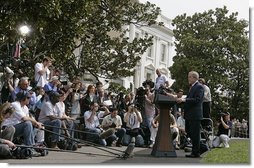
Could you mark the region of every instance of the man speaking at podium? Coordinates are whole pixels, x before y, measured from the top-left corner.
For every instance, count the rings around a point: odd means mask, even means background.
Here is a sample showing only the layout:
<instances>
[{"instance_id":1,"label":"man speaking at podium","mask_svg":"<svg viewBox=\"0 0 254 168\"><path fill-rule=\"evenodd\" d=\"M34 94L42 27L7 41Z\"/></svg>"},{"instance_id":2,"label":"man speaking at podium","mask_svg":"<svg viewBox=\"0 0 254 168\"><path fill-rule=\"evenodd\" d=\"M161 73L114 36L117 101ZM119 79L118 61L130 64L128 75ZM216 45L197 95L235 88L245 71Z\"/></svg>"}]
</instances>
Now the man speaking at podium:
<instances>
[{"instance_id":1,"label":"man speaking at podium","mask_svg":"<svg viewBox=\"0 0 254 168\"><path fill-rule=\"evenodd\" d=\"M186 155L186 157L192 157L192 158L196 157L200 157L200 138L201 134L200 129L201 120L203 119L203 109L202 105L204 94L204 90L202 85L198 82L199 76L199 74L195 71L190 71L188 74L188 82L190 86L189 92L186 98L179 98L177 99L177 103L185 102L184 107L185 116L184 114L185 122L185 126L187 134L190 138L192 142L192 152L190 155Z\"/></svg>"}]
</instances>

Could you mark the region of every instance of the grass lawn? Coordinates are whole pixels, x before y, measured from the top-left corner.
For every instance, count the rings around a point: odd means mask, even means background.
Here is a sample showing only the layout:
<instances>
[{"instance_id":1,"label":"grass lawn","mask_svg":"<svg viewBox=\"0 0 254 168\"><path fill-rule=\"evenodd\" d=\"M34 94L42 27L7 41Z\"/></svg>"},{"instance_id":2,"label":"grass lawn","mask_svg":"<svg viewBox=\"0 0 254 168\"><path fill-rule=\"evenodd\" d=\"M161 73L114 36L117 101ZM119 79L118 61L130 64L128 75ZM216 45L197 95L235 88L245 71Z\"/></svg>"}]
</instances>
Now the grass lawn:
<instances>
[{"instance_id":1,"label":"grass lawn","mask_svg":"<svg viewBox=\"0 0 254 168\"><path fill-rule=\"evenodd\" d=\"M205 154L206 155L202 158L201 163L209 164L213 163L214 164L250 164L250 143L250 139L231 139L229 143L230 144L230 148L215 148Z\"/></svg>"}]
</instances>

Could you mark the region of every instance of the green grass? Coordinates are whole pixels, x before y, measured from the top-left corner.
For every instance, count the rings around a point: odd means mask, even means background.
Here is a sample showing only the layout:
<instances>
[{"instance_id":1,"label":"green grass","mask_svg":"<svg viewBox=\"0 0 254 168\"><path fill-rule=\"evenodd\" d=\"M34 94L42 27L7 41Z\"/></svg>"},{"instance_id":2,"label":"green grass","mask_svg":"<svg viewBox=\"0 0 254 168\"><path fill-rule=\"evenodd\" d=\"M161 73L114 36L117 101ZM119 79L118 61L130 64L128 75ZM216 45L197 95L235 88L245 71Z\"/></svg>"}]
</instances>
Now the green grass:
<instances>
[{"instance_id":1,"label":"green grass","mask_svg":"<svg viewBox=\"0 0 254 168\"><path fill-rule=\"evenodd\" d=\"M250 164L250 140L248 139L231 139L229 145L230 143L230 148L215 148L205 154L206 155L202 158L201 163L210 164Z\"/></svg>"}]
</instances>

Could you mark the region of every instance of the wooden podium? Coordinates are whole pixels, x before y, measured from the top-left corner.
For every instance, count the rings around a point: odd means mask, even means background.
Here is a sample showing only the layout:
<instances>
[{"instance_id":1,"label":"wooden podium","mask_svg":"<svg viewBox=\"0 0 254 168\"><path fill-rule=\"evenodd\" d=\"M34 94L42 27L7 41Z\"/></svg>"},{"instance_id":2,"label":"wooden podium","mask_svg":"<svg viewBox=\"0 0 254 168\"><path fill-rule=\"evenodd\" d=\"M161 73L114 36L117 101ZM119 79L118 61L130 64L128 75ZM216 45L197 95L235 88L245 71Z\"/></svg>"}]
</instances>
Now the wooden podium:
<instances>
[{"instance_id":1,"label":"wooden podium","mask_svg":"<svg viewBox=\"0 0 254 168\"><path fill-rule=\"evenodd\" d=\"M155 103L159 105L160 112L159 121L159 126L157 134L155 141L155 143L152 150L151 155L159 157L176 157L176 153L173 145L171 131L170 132L169 115L169 111L171 107L175 104L175 100L168 96L167 96L160 94L156 94L155 101Z\"/></svg>"}]
</instances>

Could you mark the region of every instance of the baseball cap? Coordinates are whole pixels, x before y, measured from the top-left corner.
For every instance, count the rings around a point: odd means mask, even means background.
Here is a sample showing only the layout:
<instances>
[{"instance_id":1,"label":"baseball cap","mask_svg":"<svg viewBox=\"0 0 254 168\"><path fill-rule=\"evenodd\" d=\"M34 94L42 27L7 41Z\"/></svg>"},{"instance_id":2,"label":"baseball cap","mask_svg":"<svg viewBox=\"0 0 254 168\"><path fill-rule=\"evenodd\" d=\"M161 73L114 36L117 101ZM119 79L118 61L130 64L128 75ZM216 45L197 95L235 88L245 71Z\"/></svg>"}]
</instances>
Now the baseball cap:
<instances>
[{"instance_id":1,"label":"baseball cap","mask_svg":"<svg viewBox=\"0 0 254 168\"><path fill-rule=\"evenodd\" d=\"M28 92L26 92L20 91L22 92L18 92L16 95L16 100L20 101L25 99L26 98L30 98L31 96L32 95Z\"/></svg>"}]
</instances>

